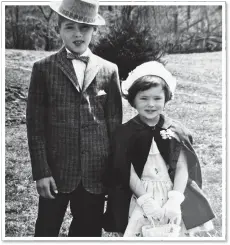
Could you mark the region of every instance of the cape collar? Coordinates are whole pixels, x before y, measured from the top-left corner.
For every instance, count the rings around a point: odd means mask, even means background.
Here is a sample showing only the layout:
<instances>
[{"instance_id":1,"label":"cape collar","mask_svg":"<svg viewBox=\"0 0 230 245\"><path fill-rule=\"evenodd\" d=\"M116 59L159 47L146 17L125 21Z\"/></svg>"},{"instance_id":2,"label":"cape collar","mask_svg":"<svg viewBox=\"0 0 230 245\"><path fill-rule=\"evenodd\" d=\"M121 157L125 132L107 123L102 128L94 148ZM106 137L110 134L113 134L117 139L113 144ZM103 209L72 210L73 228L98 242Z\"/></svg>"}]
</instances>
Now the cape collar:
<instances>
[{"instance_id":1,"label":"cape collar","mask_svg":"<svg viewBox=\"0 0 230 245\"><path fill-rule=\"evenodd\" d=\"M139 115L138 115L133 118L133 122L139 125L140 126L141 126L152 129L153 128L157 128L155 127L162 129L168 129L172 124L172 120L166 116L162 114L160 114L160 117L158 123L153 127L154 126L150 126L145 123L141 120Z\"/></svg>"}]
</instances>

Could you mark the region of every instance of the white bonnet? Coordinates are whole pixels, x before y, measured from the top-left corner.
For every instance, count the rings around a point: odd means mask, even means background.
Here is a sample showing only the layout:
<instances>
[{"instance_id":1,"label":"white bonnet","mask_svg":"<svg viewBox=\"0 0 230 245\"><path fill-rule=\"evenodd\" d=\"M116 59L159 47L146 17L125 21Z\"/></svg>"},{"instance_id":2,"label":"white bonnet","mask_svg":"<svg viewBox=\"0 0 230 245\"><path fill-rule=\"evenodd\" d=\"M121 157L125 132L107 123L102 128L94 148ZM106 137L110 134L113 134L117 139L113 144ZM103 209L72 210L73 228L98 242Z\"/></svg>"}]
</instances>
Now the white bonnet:
<instances>
[{"instance_id":1,"label":"white bonnet","mask_svg":"<svg viewBox=\"0 0 230 245\"><path fill-rule=\"evenodd\" d=\"M129 74L126 80L122 82L122 90L125 95L129 94L128 93L128 90L135 81L140 78L147 75L152 75L157 76L161 78L167 83L172 94L173 96L175 91L176 85L176 78L160 63L156 61L149 61L138 66L132 71Z\"/></svg>"}]
</instances>

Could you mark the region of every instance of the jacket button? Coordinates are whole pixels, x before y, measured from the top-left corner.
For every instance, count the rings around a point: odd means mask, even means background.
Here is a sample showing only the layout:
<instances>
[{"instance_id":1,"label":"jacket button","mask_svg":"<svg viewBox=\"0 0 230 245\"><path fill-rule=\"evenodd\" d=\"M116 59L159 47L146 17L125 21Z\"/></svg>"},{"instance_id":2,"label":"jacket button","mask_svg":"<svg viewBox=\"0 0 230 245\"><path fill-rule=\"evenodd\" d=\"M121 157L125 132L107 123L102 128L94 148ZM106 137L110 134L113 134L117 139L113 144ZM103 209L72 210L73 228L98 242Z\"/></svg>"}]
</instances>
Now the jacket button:
<instances>
[{"instance_id":1,"label":"jacket button","mask_svg":"<svg viewBox=\"0 0 230 245\"><path fill-rule=\"evenodd\" d=\"M86 98L84 96L82 97L81 98L81 102L80 100L81 104L86 104L87 102Z\"/></svg>"},{"instance_id":2,"label":"jacket button","mask_svg":"<svg viewBox=\"0 0 230 245\"><path fill-rule=\"evenodd\" d=\"M86 150L82 150L81 153L81 155L83 155L87 153L87 151Z\"/></svg>"}]
</instances>

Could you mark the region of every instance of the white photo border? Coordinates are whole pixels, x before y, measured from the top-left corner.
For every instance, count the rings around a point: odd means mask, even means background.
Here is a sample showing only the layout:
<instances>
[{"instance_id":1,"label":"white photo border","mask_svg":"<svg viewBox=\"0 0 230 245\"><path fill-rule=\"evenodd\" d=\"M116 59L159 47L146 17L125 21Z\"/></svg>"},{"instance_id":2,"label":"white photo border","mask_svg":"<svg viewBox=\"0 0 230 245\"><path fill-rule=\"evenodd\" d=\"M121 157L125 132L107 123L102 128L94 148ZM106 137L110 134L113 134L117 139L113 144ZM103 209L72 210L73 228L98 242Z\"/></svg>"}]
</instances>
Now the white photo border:
<instances>
[{"instance_id":1,"label":"white photo border","mask_svg":"<svg viewBox=\"0 0 230 245\"><path fill-rule=\"evenodd\" d=\"M99 5L175 5L221 5L223 10L222 21L222 89L222 160L222 203L222 212L223 216L222 221L222 237L214 237L206 238L208 237L178 238L174 239L170 238L159 239L141 238L123 238L116 237L90 238L71 238L67 237L49 238L19 237L5 237L5 162L5 107L5 34L5 5L48 5L50 1L1 1L1 82L1 137L1 157L2 161L1 168L1 198L2 202L1 209L1 220L2 226L1 232L3 244L5 241L15 242L20 242L24 241L29 242L33 242L33 244L40 244L40 242L45 242L50 243L51 241L60 242L78 241L85 242L118 242L122 244L128 242L147 242L154 241L156 244L169 241L174 242L174 241L181 242L198 242L202 243L219 242L223 243L227 242L227 197L227 169L227 140L228 136L227 123L227 117L229 113L229 104L230 102L228 97L229 87L227 84L227 48L226 44L227 40L227 5L225 1L152 1L148 0L142 1L105 1L101 0Z\"/></svg>"}]
</instances>

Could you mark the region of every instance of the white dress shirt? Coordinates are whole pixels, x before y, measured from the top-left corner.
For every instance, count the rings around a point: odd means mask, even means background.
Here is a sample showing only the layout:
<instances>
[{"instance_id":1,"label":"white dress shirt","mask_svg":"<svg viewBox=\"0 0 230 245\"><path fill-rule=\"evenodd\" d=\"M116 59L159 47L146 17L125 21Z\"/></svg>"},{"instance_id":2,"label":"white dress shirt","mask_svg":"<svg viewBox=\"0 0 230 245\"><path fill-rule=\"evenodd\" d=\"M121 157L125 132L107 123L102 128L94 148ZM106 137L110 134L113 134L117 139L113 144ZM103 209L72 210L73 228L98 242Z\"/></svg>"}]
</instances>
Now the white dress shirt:
<instances>
[{"instance_id":1,"label":"white dress shirt","mask_svg":"<svg viewBox=\"0 0 230 245\"><path fill-rule=\"evenodd\" d=\"M84 75L86 67L86 63L82 62L84 61L73 59L72 62L75 72L76 75L78 80L79 85L82 90L83 87ZM89 56L90 52L90 51L87 47L87 50L82 54L78 56ZM66 48L66 50L69 54L71 52Z\"/></svg>"}]
</instances>

